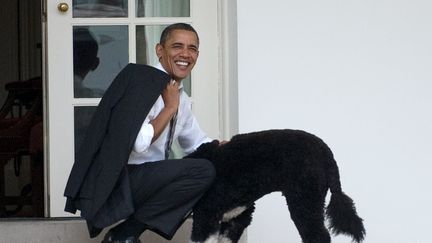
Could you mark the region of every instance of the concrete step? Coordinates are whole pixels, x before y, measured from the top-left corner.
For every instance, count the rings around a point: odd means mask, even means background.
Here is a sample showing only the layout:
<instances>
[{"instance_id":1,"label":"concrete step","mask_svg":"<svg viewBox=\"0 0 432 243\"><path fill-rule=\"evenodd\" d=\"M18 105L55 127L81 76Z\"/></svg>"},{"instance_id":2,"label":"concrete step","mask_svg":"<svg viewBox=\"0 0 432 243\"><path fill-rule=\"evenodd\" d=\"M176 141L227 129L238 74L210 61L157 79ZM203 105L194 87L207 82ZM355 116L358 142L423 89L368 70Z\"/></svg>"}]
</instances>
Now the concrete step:
<instances>
[{"instance_id":1,"label":"concrete step","mask_svg":"<svg viewBox=\"0 0 432 243\"><path fill-rule=\"evenodd\" d=\"M62 218L60 219L1 219L0 224L0 243L58 243L92 243L101 242L106 231L103 231L96 239L89 239L87 228L85 223L82 219L74 218ZM192 220L188 219L180 228L172 240L168 241L153 232L147 231L140 238L143 243L188 243L191 230ZM245 243L247 238L243 236L240 242Z\"/></svg>"}]
</instances>

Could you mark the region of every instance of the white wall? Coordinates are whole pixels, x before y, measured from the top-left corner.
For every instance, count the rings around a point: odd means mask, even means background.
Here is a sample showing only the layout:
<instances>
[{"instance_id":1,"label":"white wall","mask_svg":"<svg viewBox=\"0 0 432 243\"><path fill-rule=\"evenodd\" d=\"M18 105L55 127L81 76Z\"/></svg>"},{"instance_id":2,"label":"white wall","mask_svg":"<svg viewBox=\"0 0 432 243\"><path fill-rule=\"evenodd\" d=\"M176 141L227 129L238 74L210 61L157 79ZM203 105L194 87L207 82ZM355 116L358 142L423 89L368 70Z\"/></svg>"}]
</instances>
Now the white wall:
<instances>
[{"instance_id":1,"label":"white wall","mask_svg":"<svg viewBox=\"0 0 432 243\"><path fill-rule=\"evenodd\" d=\"M430 153L432 142L432 13L432 2L425 0L365 0L361 1L345 0L305 0L301 1L285 0L237 0L238 13L239 131L244 132L274 128L297 128L312 132L324 139L333 150L339 165L343 190L355 200L359 215L364 218L367 234L366 243L430 243L430 226L432 197L431 188L432 157ZM263 243L301 242L280 193L274 193L260 200L248 233L249 243ZM333 237L333 242L351 242L346 236Z\"/></svg>"}]
</instances>

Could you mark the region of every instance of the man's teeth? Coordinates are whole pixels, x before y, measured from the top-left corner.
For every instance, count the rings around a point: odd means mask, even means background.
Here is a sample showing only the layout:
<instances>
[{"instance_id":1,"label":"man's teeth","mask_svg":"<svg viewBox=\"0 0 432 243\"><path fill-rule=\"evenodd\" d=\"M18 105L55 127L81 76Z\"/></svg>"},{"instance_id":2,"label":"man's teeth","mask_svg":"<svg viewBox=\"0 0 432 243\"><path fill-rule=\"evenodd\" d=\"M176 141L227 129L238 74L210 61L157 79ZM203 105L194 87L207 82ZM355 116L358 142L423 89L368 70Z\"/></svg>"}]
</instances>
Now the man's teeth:
<instances>
[{"instance_id":1,"label":"man's teeth","mask_svg":"<svg viewBox=\"0 0 432 243\"><path fill-rule=\"evenodd\" d=\"M186 66L189 64L187 62L177 61L176 64L179 65Z\"/></svg>"}]
</instances>

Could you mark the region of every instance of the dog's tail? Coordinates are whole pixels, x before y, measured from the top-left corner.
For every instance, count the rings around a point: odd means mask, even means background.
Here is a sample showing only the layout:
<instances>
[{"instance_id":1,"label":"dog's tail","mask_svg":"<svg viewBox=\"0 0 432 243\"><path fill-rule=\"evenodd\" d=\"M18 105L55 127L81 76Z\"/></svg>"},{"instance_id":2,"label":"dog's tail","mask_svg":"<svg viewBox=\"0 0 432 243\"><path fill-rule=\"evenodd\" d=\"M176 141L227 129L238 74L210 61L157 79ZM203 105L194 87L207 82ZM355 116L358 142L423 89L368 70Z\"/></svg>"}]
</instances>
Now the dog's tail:
<instances>
[{"instance_id":1,"label":"dog's tail","mask_svg":"<svg viewBox=\"0 0 432 243\"><path fill-rule=\"evenodd\" d=\"M327 206L326 213L329 223L330 230L335 234L344 234L348 235L352 237L354 241L359 242L363 241L366 234L362 219L358 216L353 200L342 191L340 181L338 168L335 161L334 162L329 172L330 176L329 185L331 193L332 193L329 205Z\"/></svg>"}]
</instances>

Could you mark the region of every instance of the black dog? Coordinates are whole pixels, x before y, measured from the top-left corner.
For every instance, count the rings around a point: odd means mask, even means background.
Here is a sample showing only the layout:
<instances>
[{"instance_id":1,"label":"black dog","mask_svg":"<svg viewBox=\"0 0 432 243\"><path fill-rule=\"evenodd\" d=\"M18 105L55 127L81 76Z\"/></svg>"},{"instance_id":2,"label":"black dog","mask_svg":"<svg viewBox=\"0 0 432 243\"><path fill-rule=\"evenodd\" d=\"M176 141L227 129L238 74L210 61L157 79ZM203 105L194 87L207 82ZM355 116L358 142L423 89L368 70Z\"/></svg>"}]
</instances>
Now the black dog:
<instances>
[{"instance_id":1,"label":"black dog","mask_svg":"<svg viewBox=\"0 0 432 243\"><path fill-rule=\"evenodd\" d=\"M202 145L193 153L187 156L191 158L205 158L213 162L217 172L217 176L213 185L194 208L193 219L193 227L191 239L194 242L237 242L245 228L251 223L254 206L254 202L266 194L277 191L281 191L285 197L293 220L304 243L330 243L330 235L324 224L325 197L328 189L332 192L330 202L325 212L329 220L330 228L334 234L344 233L351 236L356 242L360 242L364 239L365 231L362 220L357 214L352 199L342 192L337 164L329 147L319 138L303 131L295 130L271 130L237 135L227 143L221 146L217 140Z\"/></svg>"}]
</instances>

